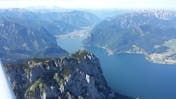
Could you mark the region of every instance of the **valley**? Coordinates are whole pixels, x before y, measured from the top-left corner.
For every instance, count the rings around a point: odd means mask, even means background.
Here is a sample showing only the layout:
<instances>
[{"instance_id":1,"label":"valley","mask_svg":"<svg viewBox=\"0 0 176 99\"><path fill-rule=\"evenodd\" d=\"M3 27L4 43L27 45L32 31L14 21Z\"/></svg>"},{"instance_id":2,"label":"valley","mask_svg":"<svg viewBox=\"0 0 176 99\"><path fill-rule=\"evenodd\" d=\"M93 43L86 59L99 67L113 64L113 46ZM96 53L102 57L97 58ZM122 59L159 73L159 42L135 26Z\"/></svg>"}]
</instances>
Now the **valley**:
<instances>
[{"instance_id":1,"label":"valley","mask_svg":"<svg viewBox=\"0 0 176 99\"><path fill-rule=\"evenodd\" d=\"M77 38L87 38L91 29L93 28L91 27L84 27L79 30L75 30L69 33L67 33L60 35L56 35L55 37L59 39L63 39L68 38L72 39Z\"/></svg>"},{"instance_id":2,"label":"valley","mask_svg":"<svg viewBox=\"0 0 176 99\"><path fill-rule=\"evenodd\" d=\"M71 52L71 51L63 49L64 45L66 46L74 44L72 39L80 40L82 45L82 40L89 36L89 33L95 24L99 22L99 18L92 14L82 11L70 11L62 12L58 11L54 12L49 10L48 12L40 12L40 10L32 11L25 9L7 9L5 10L0 10L0 35L0 43L2 47L0 51L1 56L0 57L2 59L4 67L7 72L11 85L16 97L16 99L57 99L55 98L80 99L132 99L132 97L126 95L120 94L111 89L107 83L102 72L98 58L92 53L88 52L83 49L79 50L80 46L76 46L79 48L74 48L79 42L72 46L67 47L75 50ZM63 44L59 45L57 43L60 39L63 43L65 38L69 38L71 42L67 45ZM74 20L79 17L78 21Z\"/></svg>"},{"instance_id":3,"label":"valley","mask_svg":"<svg viewBox=\"0 0 176 99\"><path fill-rule=\"evenodd\" d=\"M171 99L176 98L175 94L176 90L175 85L176 81L175 77L176 73L176 12L168 10L135 10L109 10L111 11L81 9L77 10L50 9L46 10L40 9L35 10L21 9L10 9L0 10L0 57L6 70L13 89L17 99L97 99L161 99Z\"/></svg>"}]
</instances>

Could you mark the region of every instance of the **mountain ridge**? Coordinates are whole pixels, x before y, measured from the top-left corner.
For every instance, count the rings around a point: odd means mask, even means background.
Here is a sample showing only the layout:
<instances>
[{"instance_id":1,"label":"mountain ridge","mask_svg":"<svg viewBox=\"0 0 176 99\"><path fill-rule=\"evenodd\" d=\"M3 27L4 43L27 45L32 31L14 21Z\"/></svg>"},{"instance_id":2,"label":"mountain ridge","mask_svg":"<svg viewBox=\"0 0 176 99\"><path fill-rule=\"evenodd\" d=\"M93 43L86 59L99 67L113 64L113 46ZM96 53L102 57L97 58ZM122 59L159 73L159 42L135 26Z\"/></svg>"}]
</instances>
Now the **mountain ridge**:
<instances>
[{"instance_id":1,"label":"mountain ridge","mask_svg":"<svg viewBox=\"0 0 176 99\"><path fill-rule=\"evenodd\" d=\"M5 67L9 76L13 88L17 97L17 99L29 99L33 98L38 99L51 99L49 98L56 99L60 98L67 99L120 99L132 99L132 98L125 96L119 94L112 91L108 86L103 76L98 59L93 54L88 52L84 50L79 50L77 52L66 57L51 59L52 58L38 59L33 59L26 62L22 64L6 64Z\"/></svg>"},{"instance_id":2,"label":"mountain ridge","mask_svg":"<svg viewBox=\"0 0 176 99\"><path fill-rule=\"evenodd\" d=\"M175 18L176 13L168 11L149 10L149 11L136 12L122 15L118 16L105 20L99 24L95 26L95 28L90 32L90 36L85 40L85 44L88 45L97 46L102 47L108 49L112 53L116 54L121 53L140 53L146 55L149 60L156 63L167 64L171 64L176 63L175 60L173 63L174 57L172 54L174 55L175 51L170 50L174 48L170 45L164 45L170 40L173 40L171 41L173 44L176 37L175 33L176 29L175 24L176 26L176 16ZM167 54L163 53L167 51ZM170 49L169 51L168 53L168 49ZM169 60L166 59L169 58Z\"/></svg>"},{"instance_id":3,"label":"mountain ridge","mask_svg":"<svg viewBox=\"0 0 176 99\"><path fill-rule=\"evenodd\" d=\"M67 53L67 52L58 46L56 41L54 37L50 34L43 28L37 29L32 29L28 27L23 26L16 23L10 22L5 20L1 20L0 25L0 41L1 49L0 47L1 58L3 62L16 62L27 59L33 57L50 57L66 55ZM48 52L49 49L54 49L50 51L53 51L57 49L57 51L53 52L53 55L52 52Z\"/></svg>"}]
</instances>

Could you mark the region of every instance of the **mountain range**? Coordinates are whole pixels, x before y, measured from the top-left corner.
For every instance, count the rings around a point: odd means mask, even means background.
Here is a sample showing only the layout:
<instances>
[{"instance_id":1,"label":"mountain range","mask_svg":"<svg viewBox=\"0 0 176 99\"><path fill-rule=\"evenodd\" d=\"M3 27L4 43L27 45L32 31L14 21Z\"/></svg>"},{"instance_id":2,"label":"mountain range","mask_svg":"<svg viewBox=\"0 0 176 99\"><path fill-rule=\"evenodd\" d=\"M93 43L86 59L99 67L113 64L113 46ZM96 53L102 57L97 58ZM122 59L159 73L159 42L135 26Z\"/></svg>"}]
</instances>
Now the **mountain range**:
<instances>
[{"instance_id":1,"label":"mountain range","mask_svg":"<svg viewBox=\"0 0 176 99\"><path fill-rule=\"evenodd\" d=\"M21 61L32 58L33 57L58 57L63 55L67 55L67 52L61 48L57 45L56 39L54 36L58 34L62 34L73 31L76 29L79 29L83 27L87 27L93 25L100 20L93 14L87 12L77 11L68 11L64 12L60 11L53 11L49 10L44 12L41 10L33 11L25 9L1 9L0 12L0 46L1 44L0 53L1 57L4 62L16 62Z\"/></svg>"},{"instance_id":2,"label":"mountain range","mask_svg":"<svg viewBox=\"0 0 176 99\"><path fill-rule=\"evenodd\" d=\"M71 10L67 11L62 11L58 10L58 11L47 10L43 11L41 8L41 10L37 10L19 9L7 9L5 10L0 10L0 17L7 20L11 22L13 22L32 28L38 28L42 27L46 29L47 31L53 35L63 34L66 33L71 32L75 30L81 29L83 27L88 27L94 25L101 20L95 15L91 13L84 11Z\"/></svg>"},{"instance_id":3,"label":"mountain range","mask_svg":"<svg viewBox=\"0 0 176 99\"><path fill-rule=\"evenodd\" d=\"M56 40L55 35L68 33L81 28L93 26L101 20L93 14L88 12L78 11L68 11L64 12L60 11L48 11L19 9L7 9L5 10L0 10L0 58L2 59L2 63L5 64L5 68L8 74L8 77L17 99L132 99L130 97L117 93L110 89L106 82L102 72L98 58L94 55L84 50L81 50L75 53L70 55L63 49L57 44Z\"/></svg>"},{"instance_id":4,"label":"mountain range","mask_svg":"<svg viewBox=\"0 0 176 99\"><path fill-rule=\"evenodd\" d=\"M86 39L84 43L87 45L96 46L104 48L111 54L116 53L114 54L123 53L138 53L143 54L147 57L146 58L153 62L157 63L161 63L165 64L166 63L170 64L175 63L175 53L174 47L176 36L175 32L176 30L176 14L174 11L162 10L141 10L143 11L132 12L134 13L129 13L113 17L114 18L109 18L103 21L95 26L90 33L90 36Z\"/></svg>"}]
</instances>

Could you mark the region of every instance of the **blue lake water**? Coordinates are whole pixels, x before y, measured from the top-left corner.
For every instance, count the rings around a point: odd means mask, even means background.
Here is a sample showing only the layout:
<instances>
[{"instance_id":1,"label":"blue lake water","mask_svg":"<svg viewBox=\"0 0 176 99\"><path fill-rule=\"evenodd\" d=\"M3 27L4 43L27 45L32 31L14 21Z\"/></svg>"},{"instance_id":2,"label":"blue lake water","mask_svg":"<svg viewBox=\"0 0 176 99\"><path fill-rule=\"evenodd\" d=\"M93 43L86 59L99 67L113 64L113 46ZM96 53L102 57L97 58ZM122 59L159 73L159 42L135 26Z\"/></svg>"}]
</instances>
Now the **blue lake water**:
<instances>
[{"instance_id":1,"label":"blue lake water","mask_svg":"<svg viewBox=\"0 0 176 99\"><path fill-rule=\"evenodd\" d=\"M78 49L83 48L82 40L84 39L80 38L70 38L66 39L62 38L64 39L57 39L57 42L60 47L66 50L68 51L66 52L72 53L76 52Z\"/></svg>"},{"instance_id":2,"label":"blue lake water","mask_svg":"<svg viewBox=\"0 0 176 99\"><path fill-rule=\"evenodd\" d=\"M176 65L166 65L156 64L149 62L145 59L143 55L131 54L123 54L108 56L105 51L104 49L93 47L83 47L86 49L92 52L99 58L103 72L104 75L107 81L109 86L114 90L119 93L134 97L140 97L140 99L176 99ZM81 44L82 39L60 39L62 40L58 40L58 45L65 49L69 52L71 53L81 48L83 48L82 43Z\"/></svg>"}]
</instances>

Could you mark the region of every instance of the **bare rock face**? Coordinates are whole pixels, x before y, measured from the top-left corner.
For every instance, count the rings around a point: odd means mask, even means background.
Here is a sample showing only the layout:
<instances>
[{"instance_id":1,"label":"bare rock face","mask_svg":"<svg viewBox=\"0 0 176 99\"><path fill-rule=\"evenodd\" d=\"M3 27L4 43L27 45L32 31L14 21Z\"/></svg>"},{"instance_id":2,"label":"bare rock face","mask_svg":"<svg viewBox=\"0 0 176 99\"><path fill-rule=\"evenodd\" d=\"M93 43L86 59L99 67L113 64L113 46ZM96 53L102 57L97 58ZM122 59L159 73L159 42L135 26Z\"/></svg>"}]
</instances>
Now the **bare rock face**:
<instances>
[{"instance_id":1,"label":"bare rock face","mask_svg":"<svg viewBox=\"0 0 176 99\"><path fill-rule=\"evenodd\" d=\"M84 50L80 50L80 51L66 57L59 58L53 59L33 59L22 64L16 64L6 65L6 67L11 83L16 95L17 99L130 99L129 97L118 94L114 92L108 87L106 82L103 76L100 66L99 61L93 54L88 52Z\"/></svg>"}]
</instances>

